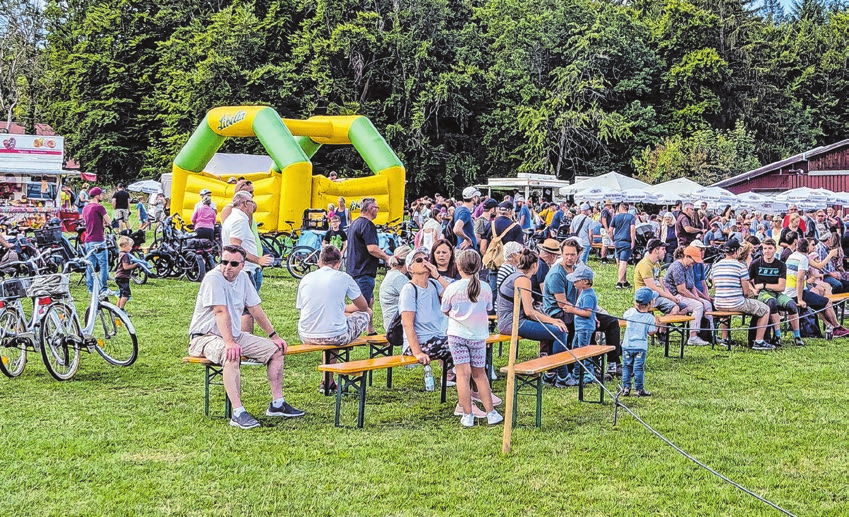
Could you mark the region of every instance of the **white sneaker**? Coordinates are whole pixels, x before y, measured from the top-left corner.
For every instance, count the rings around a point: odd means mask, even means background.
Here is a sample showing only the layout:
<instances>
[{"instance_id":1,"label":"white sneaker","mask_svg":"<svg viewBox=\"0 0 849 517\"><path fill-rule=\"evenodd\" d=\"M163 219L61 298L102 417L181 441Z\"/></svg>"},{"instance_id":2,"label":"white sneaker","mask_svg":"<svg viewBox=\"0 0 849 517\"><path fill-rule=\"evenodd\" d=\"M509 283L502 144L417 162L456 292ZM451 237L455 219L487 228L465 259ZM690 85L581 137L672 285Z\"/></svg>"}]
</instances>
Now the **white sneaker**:
<instances>
[{"instance_id":1,"label":"white sneaker","mask_svg":"<svg viewBox=\"0 0 849 517\"><path fill-rule=\"evenodd\" d=\"M473 427L474 425L474 415L470 414L467 415L463 414L460 421L463 427Z\"/></svg>"},{"instance_id":2,"label":"white sneaker","mask_svg":"<svg viewBox=\"0 0 849 517\"><path fill-rule=\"evenodd\" d=\"M702 339L698 336L694 336L689 338L687 342L688 345L699 346L705 346L710 344L710 343Z\"/></svg>"},{"instance_id":3,"label":"white sneaker","mask_svg":"<svg viewBox=\"0 0 849 517\"><path fill-rule=\"evenodd\" d=\"M494 425L500 423L504 420L503 416L498 413L494 408L493 410L486 415L488 425Z\"/></svg>"}]
</instances>

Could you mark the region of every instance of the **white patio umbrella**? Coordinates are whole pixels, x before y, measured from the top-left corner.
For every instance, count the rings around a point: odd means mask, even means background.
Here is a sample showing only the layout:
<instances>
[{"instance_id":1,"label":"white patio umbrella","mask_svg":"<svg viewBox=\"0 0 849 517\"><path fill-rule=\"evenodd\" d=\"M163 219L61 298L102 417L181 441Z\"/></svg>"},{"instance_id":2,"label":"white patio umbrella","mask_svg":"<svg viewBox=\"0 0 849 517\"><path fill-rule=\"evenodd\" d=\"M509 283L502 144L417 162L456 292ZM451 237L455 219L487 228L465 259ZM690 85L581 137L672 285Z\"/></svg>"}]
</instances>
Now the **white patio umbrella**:
<instances>
[{"instance_id":1,"label":"white patio umbrella","mask_svg":"<svg viewBox=\"0 0 849 517\"><path fill-rule=\"evenodd\" d=\"M636 203L645 202L649 195L649 194L646 190L637 188L622 190L622 200L627 203Z\"/></svg>"},{"instance_id":2,"label":"white patio umbrella","mask_svg":"<svg viewBox=\"0 0 849 517\"><path fill-rule=\"evenodd\" d=\"M149 194L162 192L162 186L160 182L153 180L142 180L129 185L127 188L128 191L135 192L140 192Z\"/></svg>"},{"instance_id":3,"label":"white patio umbrella","mask_svg":"<svg viewBox=\"0 0 849 517\"><path fill-rule=\"evenodd\" d=\"M673 192L654 192L655 200L654 202L657 204L668 205L672 205L682 200L686 196Z\"/></svg>"},{"instance_id":4,"label":"white patio umbrella","mask_svg":"<svg viewBox=\"0 0 849 517\"><path fill-rule=\"evenodd\" d=\"M776 199L798 204L800 203L815 204L819 206L825 206L828 202L828 196L817 190L806 187L800 187L778 195Z\"/></svg>"},{"instance_id":5,"label":"white patio umbrella","mask_svg":"<svg viewBox=\"0 0 849 517\"><path fill-rule=\"evenodd\" d=\"M690 198L694 200L702 200L712 204L724 205L737 203L737 198L735 194L725 189L718 187L707 187L702 189L694 191L690 194Z\"/></svg>"},{"instance_id":6,"label":"white patio umbrella","mask_svg":"<svg viewBox=\"0 0 849 517\"><path fill-rule=\"evenodd\" d=\"M849 193L843 192L838 192L840 193L835 193L836 203L840 204L844 206L849 205Z\"/></svg>"},{"instance_id":7,"label":"white patio umbrella","mask_svg":"<svg viewBox=\"0 0 849 517\"><path fill-rule=\"evenodd\" d=\"M836 193L830 190L824 188L816 189L818 193L819 193L826 197L829 205L837 203L838 201Z\"/></svg>"}]
</instances>

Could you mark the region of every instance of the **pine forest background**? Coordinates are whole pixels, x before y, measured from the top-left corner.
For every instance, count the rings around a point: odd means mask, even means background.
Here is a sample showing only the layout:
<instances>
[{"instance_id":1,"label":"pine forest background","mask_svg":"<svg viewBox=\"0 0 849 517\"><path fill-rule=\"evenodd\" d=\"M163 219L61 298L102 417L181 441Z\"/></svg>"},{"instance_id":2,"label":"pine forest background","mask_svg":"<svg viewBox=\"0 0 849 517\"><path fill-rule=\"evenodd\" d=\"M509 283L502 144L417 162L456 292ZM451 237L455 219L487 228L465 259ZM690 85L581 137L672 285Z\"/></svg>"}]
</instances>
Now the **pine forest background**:
<instances>
[{"instance_id":1,"label":"pine forest background","mask_svg":"<svg viewBox=\"0 0 849 517\"><path fill-rule=\"evenodd\" d=\"M362 114L371 119L407 166L409 196L439 191L455 195L462 186L520 172L553 173L562 178L619 171L653 183L685 175L707 184L811 148L849 138L849 10L845 1L801 0L786 13L778 0L767 0L765 5L735 0L637 0L627 3L581 0L131 0L52 0L46 4L23 0L0 0L0 117L29 127L45 122L66 138L68 153L107 182L168 173L174 157L210 107L256 103L273 107L284 117L303 118L316 114ZM369 174L353 149L337 148L316 154L316 172L332 167L348 175ZM234 139L222 151L262 153L256 139Z\"/></svg>"}]
</instances>

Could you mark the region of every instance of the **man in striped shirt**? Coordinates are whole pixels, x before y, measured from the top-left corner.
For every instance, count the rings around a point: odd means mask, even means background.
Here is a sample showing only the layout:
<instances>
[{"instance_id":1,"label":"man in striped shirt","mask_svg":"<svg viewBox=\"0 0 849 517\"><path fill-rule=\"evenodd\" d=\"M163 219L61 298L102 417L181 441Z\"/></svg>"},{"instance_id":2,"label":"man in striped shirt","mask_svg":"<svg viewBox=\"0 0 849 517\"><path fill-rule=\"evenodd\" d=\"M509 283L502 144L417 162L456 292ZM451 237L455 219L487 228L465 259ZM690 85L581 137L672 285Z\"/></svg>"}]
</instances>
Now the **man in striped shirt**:
<instances>
[{"instance_id":1,"label":"man in striped shirt","mask_svg":"<svg viewBox=\"0 0 849 517\"><path fill-rule=\"evenodd\" d=\"M769 317L769 307L765 304L749 297L757 294L751 285L746 265L738 260L740 244L736 239L729 239L722 249L726 257L714 265L710 273L713 280L715 291L714 301L717 309L743 312L752 316L751 321L756 328L756 338L752 350L774 350L774 346L767 344L763 340Z\"/></svg>"}]
</instances>

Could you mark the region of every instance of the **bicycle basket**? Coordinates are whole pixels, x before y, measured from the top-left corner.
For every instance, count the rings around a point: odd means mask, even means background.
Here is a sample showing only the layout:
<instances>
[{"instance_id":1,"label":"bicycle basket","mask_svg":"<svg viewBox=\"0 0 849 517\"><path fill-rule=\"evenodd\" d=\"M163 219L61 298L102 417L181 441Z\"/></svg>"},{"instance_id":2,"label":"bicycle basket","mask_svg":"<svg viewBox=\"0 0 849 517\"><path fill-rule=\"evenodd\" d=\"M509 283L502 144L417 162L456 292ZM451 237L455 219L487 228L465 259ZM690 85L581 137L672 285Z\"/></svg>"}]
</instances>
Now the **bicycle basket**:
<instances>
[{"instance_id":1,"label":"bicycle basket","mask_svg":"<svg viewBox=\"0 0 849 517\"><path fill-rule=\"evenodd\" d=\"M24 278L13 278L0 283L0 298L7 300L12 299L19 299L27 296L27 290L33 278L26 277Z\"/></svg>"},{"instance_id":2,"label":"bicycle basket","mask_svg":"<svg viewBox=\"0 0 849 517\"><path fill-rule=\"evenodd\" d=\"M59 243L62 238L62 231L61 227L58 228L46 227L35 231L36 242L39 247L47 246Z\"/></svg>"},{"instance_id":3,"label":"bicycle basket","mask_svg":"<svg viewBox=\"0 0 849 517\"><path fill-rule=\"evenodd\" d=\"M31 284L28 289L28 296L32 297L51 296L60 296L69 295L70 292L69 287L70 273L64 274L54 274L41 276L33 278Z\"/></svg>"}]
</instances>

